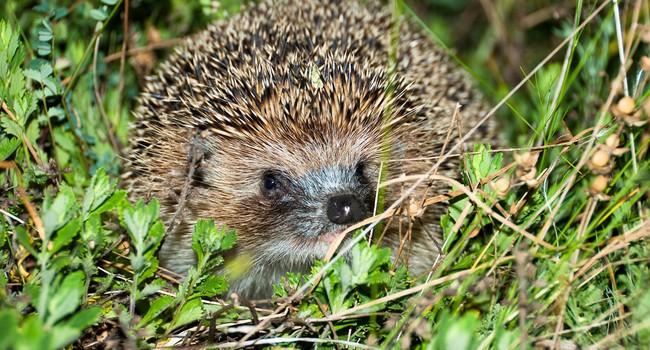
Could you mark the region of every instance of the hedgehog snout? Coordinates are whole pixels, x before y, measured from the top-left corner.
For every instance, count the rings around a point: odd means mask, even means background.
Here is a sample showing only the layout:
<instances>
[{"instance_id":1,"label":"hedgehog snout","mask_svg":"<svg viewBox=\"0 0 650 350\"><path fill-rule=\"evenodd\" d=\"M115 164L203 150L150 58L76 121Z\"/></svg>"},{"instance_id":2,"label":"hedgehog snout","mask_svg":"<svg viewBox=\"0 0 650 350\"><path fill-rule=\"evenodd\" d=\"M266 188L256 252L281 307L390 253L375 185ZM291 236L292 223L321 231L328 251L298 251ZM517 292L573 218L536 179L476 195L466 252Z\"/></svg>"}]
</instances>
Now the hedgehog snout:
<instances>
[{"instance_id":1,"label":"hedgehog snout","mask_svg":"<svg viewBox=\"0 0 650 350\"><path fill-rule=\"evenodd\" d=\"M367 212L363 203L353 194L344 194L330 197L327 204L327 209L326 211L328 219L333 223L341 225L353 224L367 218Z\"/></svg>"}]
</instances>

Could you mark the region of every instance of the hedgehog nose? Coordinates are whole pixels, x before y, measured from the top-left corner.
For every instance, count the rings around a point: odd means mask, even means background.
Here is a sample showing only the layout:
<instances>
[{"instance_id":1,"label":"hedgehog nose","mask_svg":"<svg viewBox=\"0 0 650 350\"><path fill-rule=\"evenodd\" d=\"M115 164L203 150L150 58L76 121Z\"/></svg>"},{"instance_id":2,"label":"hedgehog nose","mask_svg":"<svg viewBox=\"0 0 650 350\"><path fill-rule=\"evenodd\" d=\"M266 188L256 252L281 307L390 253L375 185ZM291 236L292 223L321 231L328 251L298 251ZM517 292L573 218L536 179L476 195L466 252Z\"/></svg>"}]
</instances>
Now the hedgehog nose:
<instances>
[{"instance_id":1,"label":"hedgehog nose","mask_svg":"<svg viewBox=\"0 0 650 350\"><path fill-rule=\"evenodd\" d=\"M336 224L348 224L355 223L367 217L365 206L353 195L345 194L331 197L328 202L327 209L327 215L329 220Z\"/></svg>"}]
</instances>

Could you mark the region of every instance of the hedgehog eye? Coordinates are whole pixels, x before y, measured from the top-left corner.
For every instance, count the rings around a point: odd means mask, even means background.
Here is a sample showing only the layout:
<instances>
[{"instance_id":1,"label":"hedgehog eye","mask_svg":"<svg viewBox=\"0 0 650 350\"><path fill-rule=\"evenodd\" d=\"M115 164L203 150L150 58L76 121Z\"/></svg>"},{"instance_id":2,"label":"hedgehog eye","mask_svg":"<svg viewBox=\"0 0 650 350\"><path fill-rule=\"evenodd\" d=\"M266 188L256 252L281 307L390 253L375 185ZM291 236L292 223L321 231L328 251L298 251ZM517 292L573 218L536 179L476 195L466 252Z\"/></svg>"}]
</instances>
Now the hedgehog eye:
<instances>
[{"instance_id":1,"label":"hedgehog eye","mask_svg":"<svg viewBox=\"0 0 650 350\"><path fill-rule=\"evenodd\" d=\"M273 190L277 188L278 186L278 181L274 176L270 174L265 174L263 180L264 184L264 188L267 190Z\"/></svg>"},{"instance_id":2,"label":"hedgehog eye","mask_svg":"<svg viewBox=\"0 0 650 350\"><path fill-rule=\"evenodd\" d=\"M281 175L275 174L276 173L267 172L262 175L261 181L260 185L262 194L268 198L275 198L282 194L281 189L283 184Z\"/></svg>"},{"instance_id":3,"label":"hedgehog eye","mask_svg":"<svg viewBox=\"0 0 650 350\"><path fill-rule=\"evenodd\" d=\"M364 178L364 175L365 165L363 162L359 162L356 166L355 171L355 176L359 178Z\"/></svg>"}]
</instances>

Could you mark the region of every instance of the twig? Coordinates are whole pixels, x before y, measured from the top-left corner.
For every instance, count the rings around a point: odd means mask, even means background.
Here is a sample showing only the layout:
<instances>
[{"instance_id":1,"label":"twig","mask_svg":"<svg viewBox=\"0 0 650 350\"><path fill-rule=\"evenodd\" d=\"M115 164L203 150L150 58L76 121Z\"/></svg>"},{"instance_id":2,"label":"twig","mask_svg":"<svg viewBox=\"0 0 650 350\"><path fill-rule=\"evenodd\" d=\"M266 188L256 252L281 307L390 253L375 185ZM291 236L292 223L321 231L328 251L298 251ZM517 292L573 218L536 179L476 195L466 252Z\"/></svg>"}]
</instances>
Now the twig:
<instances>
[{"instance_id":1,"label":"twig","mask_svg":"<svg viewBox=\"0 0 650 350\"><path fill-rule=\"evenodd\" d=\"M109 63L117 59L121 59L122 56L131 56L159 49L163 49L173 47L183 42L186 38L178 38L157 42L144 46L136 48L129 49L125 51L122 51L115 53L109 55L104 58L104 63Z\"/></svg>"},{"instance_id":2,"label":"twig","mask_svg":"<svg viewBox=\"0 0 650 350\"><path fill-rule=\"evenodd\" d=\"M182 188L178 204L170 222L167 228L167 234L173 233L175 228L179 223L181 219L181 214L184 208L186 200L189 194L195 171L197 168L200 161L203 157L203 153L198 145L198 138L201 137L198 133L193 138L190 144L190 162L188 171L183 188Z\"/></svg>"},{"instance_id":3,"label":"twig","mask_svg":"<svg viewBox=\"0 0 650 350\"><path fill-rule=\"evenodd\" d=\"M17 165L12 161L0 161L0 168L13 169L16 173L16 177L18 184L18 190L21 200L34 224L36 228L38 234L41 240L45 241L45 233L43 223L35 208L31 203L27 195L22 183L22 175ZM4 107L4 101L3 104Z\"/></svg>"}]
</instances>

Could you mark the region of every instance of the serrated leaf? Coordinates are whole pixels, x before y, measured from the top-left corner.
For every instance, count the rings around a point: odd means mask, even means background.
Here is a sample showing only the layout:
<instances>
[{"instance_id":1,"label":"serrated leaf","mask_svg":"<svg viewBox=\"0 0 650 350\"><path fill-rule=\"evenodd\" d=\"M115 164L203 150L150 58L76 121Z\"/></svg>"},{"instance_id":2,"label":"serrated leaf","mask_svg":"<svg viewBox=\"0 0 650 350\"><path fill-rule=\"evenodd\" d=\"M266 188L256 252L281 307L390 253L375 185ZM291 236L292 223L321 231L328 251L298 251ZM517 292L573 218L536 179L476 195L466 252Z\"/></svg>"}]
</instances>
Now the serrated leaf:
<instances>
[{"instance_id":1,"label":"serrated leaf","mask_svg":"<svg viewBox=\"0 0 650 350\"><path fill-rule=\"evenodd\" d=\"M5 131L5 132L18 138L20 138L21 137L23 132L23 128L16 122L9 118L1 118L0 123Z\"/></svg>"},{"instance_id":2,"label":"serrated leaf","mask_svg":"<svg viewBox=\"0 0 650 350\"><path fill-rule=\"evenodd\" d=\"M139 327L148 323L152 320L157 318L161 314L167 310L170 306L174 305L175 299L170 296L165 295L156 299L150 303L150 307L149 309L140 322Z\"/></svg>"},{"instance_id":3,"label":"serrated leaf","mask_svg":"<svg viewBox=\"0 0 650 350\"><path fill-rule=\"evenodd\" d=\"M349 282L353 284L357 284L364 283L367 276L377 257L367 246L364 247L360 244L355 245L351 252L352 257L351 262L350 276L347 277L350 278ZM344 276L341 276L342 282L345 283L346 278L345 280Z\"/></svg>"},{"instance_id":4,"label":"serrated leaf","mask_svg":"<svg viewBox=\"0 0 650 350\"><path fill-rule=\"evenodd\" d=\"M4 160L8 158L18 147L21 143L19 139L14 137L10 138L5 138L2 140L0 140L0 160Z\"/></svg>"},{"instance_id":5,"label":"serrated leaf","mask_svg":"<svg viewBox=\"0 0 650 350\"><path fill-rule=\"evenodd\" d=\"M482 144L474 144L474 154L466 156L469 158L470 169L468 169L470 180L473 183L477 182L487 177L500 169L502 161L502 155L499 153L495 153L493 157L490 153L490 148Z\"/></svg>"},{"instance_id":6,"label":"serrated leaf","mask_svg":"<svg viewBox=\"0 0 650 350\"><path fill-rule=\"evenodd\" d=\"M99 168L91 180L90 185L86 192L82 202L82 214L85 220L89 214L91 212L98 208L105 200L111 196L116 185L117 184L111 182L110 178L106 174L103 168Z\"/></svg>"},{"instance_id":7,"label":"serrated leaf","mask_svg":"<svg viewBox=\"0 0 650 350\"><path fill-rule=\"evenodd\" d=\"M39 71L32 69L25 69L23 72L23 73L27 78L40 82L41 77Z\"/></svg>"},{"instance_id":8,"label":"serrated leaf","mask_svg":"<svg viewBox=\"0 0 650 350\"><path fill-rule=\"evenodd\" d=\"M79 231L81 227L81 222L78 218L70 221L60 229L57 232L52 242L52 246L48 254L54 254L71 241Z\"/></svg>"},{"instance_id":9,"label":"serrated leaf","mask_svg":"<svg viewBox=\"0 0 650 350\"><path fill-rule=\"evenodd\" d=\"M52 77L49 77L45 79L43 83L44 87L44 92L46 97L57 96L60 92L60 90L58 85Z\"/></svg>"},{"instance_id":10,"label":"serrated leaf","mask_svg":"<svg viewBox=\"0 0 650 350\"><path fill-rule=\"evenodd\" d=\"M135 297L136 300L140 300L156 293L168 284L167 283L166 281L161 279L156 279L150 283L146 285L136 292Z\"/></svg>"},{"instance_id":11,"label":"serrated leaf","mask_svg":"<svg viewBox=\"0 0 650 350\"><path fill-rule=\"evenodd\" d=\"M197 253L198 259L200 262L204 260L204 256L208 258L223 250L230 248L236 240L236 235L234 231L227 232L227 228L224 226L216 226L213 220L209 220L199 219L195 226L195 232L193 236L192 246Z\"/></svg>"},{"instance_id":12,"label":"serrated leaf","mask_svg":"<svg viewBox=\"0 0 650 350\"><path fill-rule=\"evenodd\" d=\"M222 276L216 275L209 275L196 286L195 291L199 293L203 297L210 297L218 295L227 291L228 289L228 284L226 278Z\"/></svg>"},{"instance_id":13,"label":"serrated leaf","mask_svg":"<svg viewBox=\"0 0 650 350\"><path fill-rule=\"evenodd\" d=\"M147 239L149 231L158 214L158 201L154 199L147 205L145 205L143 200L141 200L133 207L129 205L124 209L121 216L123 224L126 228L136 249L144 251L146 250L145 240Z\"/></svg>"},{"instance_id":14,"label":"serrated leaf","mask_svg":"<svg viewBox=\"0 0 650 350\"><path fill-rule=\"evenodd\" d=\"M188 301L182 308L179 312L179 315L174 324L170 325L170 328L176 328L190 323L199 320L203 316L204 310L202 302L199 298L195 298Z\"/></svg>"},{"instance_id":15,"label":"serrated leaf","mask_svg":"<svg viewBox=\"0 0 650 350\"><path fill-rule=\"evenodd\" d=\"M102 213L110 211L119 206L119 204L125 200L127 196L127 192L123 190L118 190L113 193L113 195L106 200L97 208L92 213Z\"/></svg>"},{"instance_id":16,"label":"serrated leaf","mask_svg":"<svg viewBox=\"0 0 650 350\"><path fill-rule=\"evenodd\" d=\"M193 249L196 251L199 261L202 261L205 255L209 254L210 252L218 250L220 246L220 240L217 236L219 232L216 228L213 220L199 219L195 225L192 244Z\"/></svg>"},{"instance_id":17,"label":"serrated leaf","mask_svg":"<svg viewBox=\"0 0 650 350\"><path fill-rule=\"evenodd\" d=\"M63 108L59 107L52 107L47 110L47 114L49 118L53 118L55 117L59 118L65 115L65 112Z\"/></svg>"},{"instance_id":18,"label":"serrated leaf","mask_svg":"<svg viewBox=\"0 0 650 350\"><path fill-rule=\"evenodd\" d=\"M230 249L234 246L236 242L238 237L236 231L232 230L226 233L221 242L221 248L222 250L226 250Z\"/></svg>"},{"instance_id":19,"label":"serrated leaf","mask_svg":"<svg viewBox=\"0 0 650 350\"><path fill-rule=\"evenodd\" d=\"M31 66L37 65L38 69L25 69L23 73L25 76L36 81L37 82L46 85L48 84L48 77L50 79L49 85L54 85L54 90L56 90L56 86L55 82L51 79L51 75L53 72L53 68L50 63L39 58L37 62L33 62ZM42 43L45 45L50 45L47 43Z\"/></svg>"}]
</instances>

